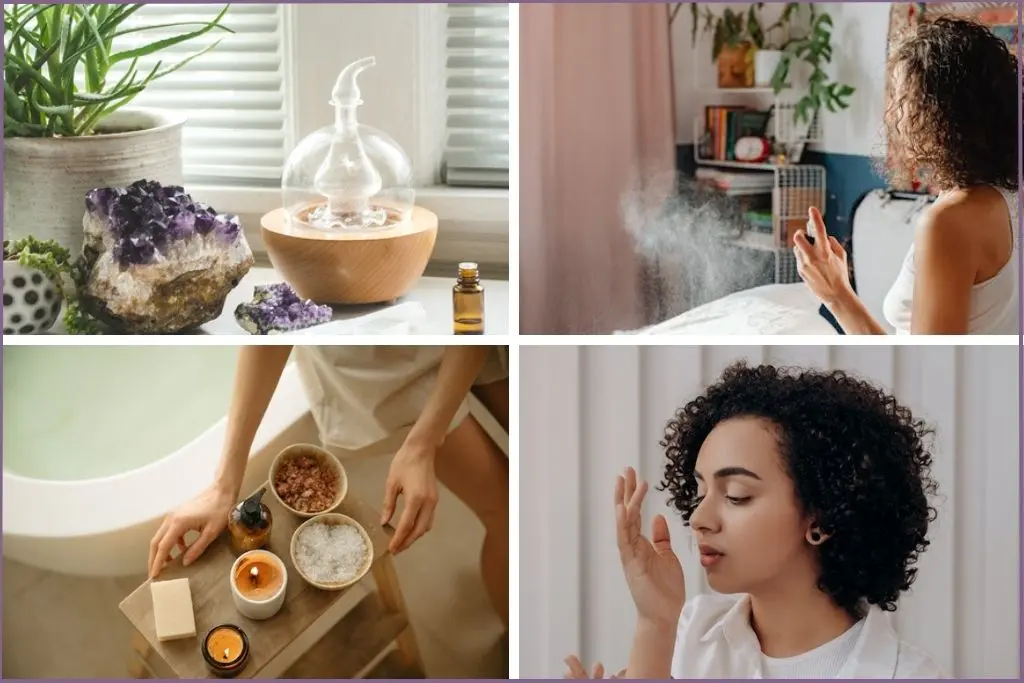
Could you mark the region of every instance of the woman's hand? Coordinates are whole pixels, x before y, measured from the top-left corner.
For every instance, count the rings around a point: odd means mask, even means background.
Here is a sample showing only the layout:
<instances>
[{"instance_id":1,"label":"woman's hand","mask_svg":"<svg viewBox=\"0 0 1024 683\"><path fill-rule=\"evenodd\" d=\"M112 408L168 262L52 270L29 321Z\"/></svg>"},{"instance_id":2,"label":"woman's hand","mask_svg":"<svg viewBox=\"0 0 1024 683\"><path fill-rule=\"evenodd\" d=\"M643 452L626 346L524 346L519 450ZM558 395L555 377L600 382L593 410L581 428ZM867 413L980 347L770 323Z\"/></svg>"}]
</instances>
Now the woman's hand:
<instances>
[{"instance_id":1,"label":"woman's hand","mask_svg":"<svg viewBox=\"0 0 1024 683\"><path fill-rule=\"evenodd\" d=\"M604 666L600 663L595 663L593 670L592 675L588 675L580 660L575 655L570 655L564 661L569 670L563 678L570 679L599 679L604 678ZM623 669L616 674L609 677L614 679L624 677L627 670Z\"/></svg>"},{"instance_id":2,"label":"woman's hand","mask_svg":"<svg viewBox=\"0 0 1024 683\"><path fill-rule=\"evenodd\" d=\"M832 311L845 300L855 296L849 278L848 260L846 252L836 239L828 235L820 212L817 208L811 207L806 231L801 229L794 236L794 250L799 275L817 297ZM814 237L814 245L808 238L808 232Z\"/></svg>"},{"instance_id":3,"label":"woman's hand","mask_svg":"<svg viewBox=\"0 0 1024 683\"><path fill-rule=\"evenodd\" d=\"M156 578L170 559L171 549L176 546L184 555L182 564L187 567L198 558L227 525L229 513L234 504L236 496L224 487L213 484L195 497L167 516L151 541L149 553L149 578ZM201 534L191 545L186 547L184 540L185 533L192 530L197 531Z\"/></svg>"},{"instance_id":4,"label":"woman's hand","mask_svg":"<svg viewBox=\"0 0 1024 683\"><path fill-rule=\"evenodd\" d=\"M407 439L392 461L386 482L382 524L387 524L393 517L399 495L404 497L404 508L389 547L391 553L396 554L405 550L432 528L438 498L438 494L434 464L436 448Z\"/></svg>"},{"instance_id":5,"label":"woman's hand","mask_svg":"<svg viewBox=\"0 0 1024 683\"><path fill-rule=\"evenodd\" d=\"M658 515L653 519L651 541L642 535L641 507L648 488L646 481L637 487L636 471L628 467L624 475L617 478L615 493L615 504L618 548L627 583L640 619L675 631L685 600L685 582L681 562L672 550L667 522L664 516Z\"/></svg>"}]
</instances>

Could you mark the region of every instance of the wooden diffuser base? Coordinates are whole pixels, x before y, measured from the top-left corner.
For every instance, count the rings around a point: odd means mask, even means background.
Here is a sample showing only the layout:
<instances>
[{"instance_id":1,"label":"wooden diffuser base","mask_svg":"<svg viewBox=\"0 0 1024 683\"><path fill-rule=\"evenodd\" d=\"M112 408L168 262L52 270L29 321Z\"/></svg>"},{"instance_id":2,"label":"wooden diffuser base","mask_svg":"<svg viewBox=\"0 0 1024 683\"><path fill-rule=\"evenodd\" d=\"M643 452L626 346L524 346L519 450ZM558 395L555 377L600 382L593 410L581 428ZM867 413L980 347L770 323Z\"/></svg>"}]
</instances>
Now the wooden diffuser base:
<instances>
[{"instance_id":1,"label":"wooden diffuser base","mask_svg":"<svg viewBox=\"0 0 1024 683\"><path fill-rule=\"evenodd\" d=\"M438 217L422 207L414 207L409 220L399 225L366 232L346 231L326 232L312 227L289 225L286 208L280 208L263 216L261 234L273 266L301 297L323 304L372 304L392 301L404 295L414 286L425 270L436 241Z\"/></svg>"}]
</instances>

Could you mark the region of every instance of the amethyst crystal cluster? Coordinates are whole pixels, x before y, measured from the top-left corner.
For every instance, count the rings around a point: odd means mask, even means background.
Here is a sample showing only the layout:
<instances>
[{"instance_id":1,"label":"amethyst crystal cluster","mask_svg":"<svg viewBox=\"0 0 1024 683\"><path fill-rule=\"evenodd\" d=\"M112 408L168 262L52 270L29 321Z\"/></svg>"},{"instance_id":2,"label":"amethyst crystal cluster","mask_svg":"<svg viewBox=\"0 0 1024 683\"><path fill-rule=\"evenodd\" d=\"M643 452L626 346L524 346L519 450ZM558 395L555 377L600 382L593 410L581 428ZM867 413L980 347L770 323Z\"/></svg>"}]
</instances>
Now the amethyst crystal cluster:
<instances>
[{"instance_id":1,"label":"amethyst crystal cluster","mask_svg":"<svg viewBox=\"0 0 1024 683\"><path fill-rule=\"evenodd\" d=\"M280 333L298 330L329 322L332 318L334 312L330 306L317 304L309 300L303 301L287 283L269 284L254 287L254 296L251 302L241 304L236 308L235 317L238 323L249 333L262 335Z\"/></svg>"},{"instance_id":2,"label":"amethyst crystal cluster","mask_svg":"<svg viewBox=\"0 0 1024 683\"><path fill-rule=\"evenodd\" d=\"M81 304L87 311L121 333L176 333L197 327L221 315L226 297L253 265L254 259L236 216L218 213L210 207L193 199L181 186L163 186L156 181L140 180L127 187L97 188L86 193L84 219L85 241L83 251L87 272Z\"/></svg>"},{"instance_id":3,"label":"amethyst crystal cluster","mask_svg":"<svg viewBox=\"0 0 1024 683\"><path fill-rule=\"evenodd\" d=\"M165 254L171 245L196 235L205 236L212 234L227 244L235 243L242 231L236 215L219 215L207 205L195 201L179 186L162 186L155 181L140 180L125 188L100 188L90 191L86 196L86 208L92 216L106 220L106 226L114 240L112 255L121 266L152 264L158 254Z\"/></svg>"}]
</instances>

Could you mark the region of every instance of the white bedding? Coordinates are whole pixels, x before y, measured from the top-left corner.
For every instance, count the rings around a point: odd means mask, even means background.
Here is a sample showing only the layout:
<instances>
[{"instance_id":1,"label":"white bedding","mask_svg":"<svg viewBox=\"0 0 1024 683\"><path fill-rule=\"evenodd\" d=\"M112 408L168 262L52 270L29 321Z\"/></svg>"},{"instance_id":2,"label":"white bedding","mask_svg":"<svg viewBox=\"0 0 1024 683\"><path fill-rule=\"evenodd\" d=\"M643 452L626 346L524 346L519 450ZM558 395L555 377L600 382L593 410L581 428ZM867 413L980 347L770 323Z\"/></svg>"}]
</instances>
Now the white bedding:
<instances>
[{"instance_id":1,"label":"white bedding","mask_svg":"<svg viewBox=\"0 0 1024 683\"><path fill-rule=\"evenodd\" d=\"M678 316L645 328L617 332L620 334L717 335L838 335L837 330L819 314L821 304L804 283L782 285L767 285L735 293L690 310Z\"/></svg>"}]
</instances>

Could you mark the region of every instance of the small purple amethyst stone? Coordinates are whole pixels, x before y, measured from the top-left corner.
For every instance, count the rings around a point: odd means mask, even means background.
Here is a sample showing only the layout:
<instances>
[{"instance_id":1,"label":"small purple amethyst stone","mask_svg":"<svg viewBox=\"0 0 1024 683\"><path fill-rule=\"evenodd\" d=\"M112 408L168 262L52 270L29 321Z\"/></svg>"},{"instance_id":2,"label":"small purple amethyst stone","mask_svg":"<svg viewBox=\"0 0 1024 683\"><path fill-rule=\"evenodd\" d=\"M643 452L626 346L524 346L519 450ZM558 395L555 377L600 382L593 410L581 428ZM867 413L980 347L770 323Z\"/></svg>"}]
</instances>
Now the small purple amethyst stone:
<instances>
[{"instance_id":1,"label":"small purple amethyst stone","mask_svg":"<svg viewBox=\"0 0 1024 683\"><path fill-rule=\"evenodd\" d=\"M330 306L317 304L309 300L302 300L286 282L267 285L259 285L254 288L254 296L251 302L241 304L236 308L235 317L240 326L251 334L258 334L262 335L294 331L329 322L333 316L333 310Z\"/></svg>"}]
</instances>

